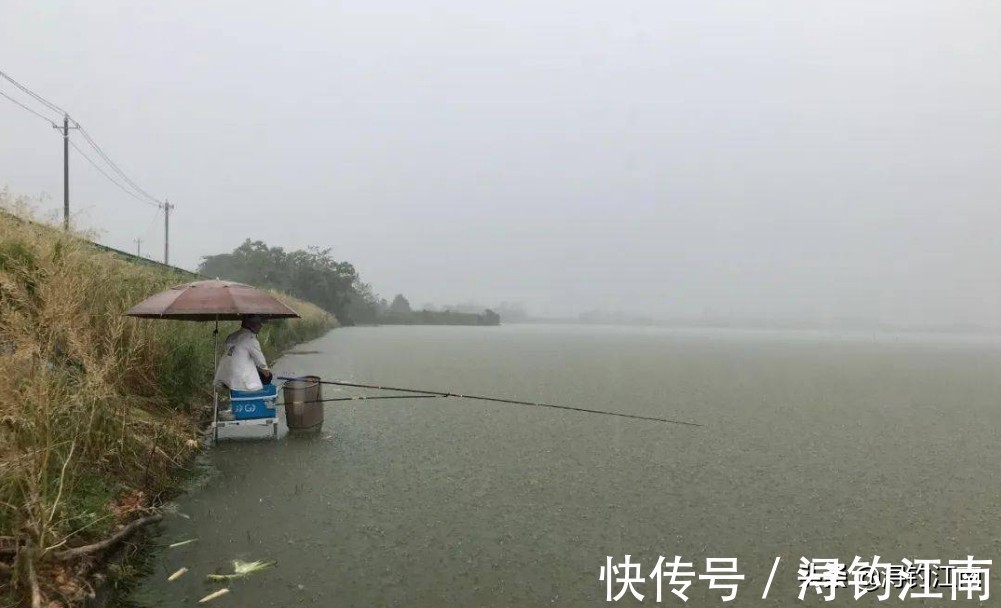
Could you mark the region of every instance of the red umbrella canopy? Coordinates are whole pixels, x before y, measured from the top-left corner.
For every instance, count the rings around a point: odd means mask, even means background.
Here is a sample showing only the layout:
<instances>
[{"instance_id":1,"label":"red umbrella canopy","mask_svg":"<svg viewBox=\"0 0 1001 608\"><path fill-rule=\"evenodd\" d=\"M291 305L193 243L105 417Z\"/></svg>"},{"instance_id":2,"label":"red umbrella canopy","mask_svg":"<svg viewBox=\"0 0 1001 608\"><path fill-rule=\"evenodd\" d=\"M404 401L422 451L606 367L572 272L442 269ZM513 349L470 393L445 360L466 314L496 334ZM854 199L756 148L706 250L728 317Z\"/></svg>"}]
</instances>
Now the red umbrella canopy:
<instances>
[{"instance_id":1,"label":"red umbrella canopy","mask_svg":"<svg viewBox=\"0 0 1001 608\"><path fill-rule=\"evenodd\" d=\"M281 318L298 318L299 314L270 294L248 285L222 280L206 280L179 285L150 297L132 307L124 314L134 317L201 321L238 320L251 315L274 319Z\"/></svg>"}]
</instances>

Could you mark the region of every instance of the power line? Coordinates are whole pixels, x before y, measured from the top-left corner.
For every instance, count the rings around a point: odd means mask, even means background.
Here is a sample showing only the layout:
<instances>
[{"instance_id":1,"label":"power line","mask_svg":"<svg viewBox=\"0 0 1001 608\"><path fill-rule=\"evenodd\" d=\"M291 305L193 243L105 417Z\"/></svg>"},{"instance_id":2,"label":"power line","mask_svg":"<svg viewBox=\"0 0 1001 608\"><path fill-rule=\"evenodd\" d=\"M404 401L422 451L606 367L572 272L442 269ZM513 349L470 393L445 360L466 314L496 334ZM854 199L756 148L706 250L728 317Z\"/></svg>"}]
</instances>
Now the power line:
<instances>
[{"instance_id":1,"label":"power line","mask_svg":"<svg viewBox=\"0 0 1001 608\"><path fill-rule=\"evenodd\" d=\"M146 229L141 236L145 239L150 233L153 228L162 208L158 206L156 211L152 219Z\"/></svg>"},{"instance_id":2,"label":"power line","mask_svg":"<svg viewBox=\"0 0 1001 608\"><path fill-rule=\"evenodd\" d=\"M158 203L148 201L140 197L125 187L106 172L88 156L71 140L69 140L69 144L98 171L107 179L118 187L124 192L142 203L153 206L158 206Z\"/></svg>"},{"instance_id":3,"label":"power line","mask_svg":"<svg viewBox=\"0 0 1001 608\"><path fill-rule=\"evenodd\" d=\"M130 191L130 195L140 200L144 197L146 202L158 205L163 204L157 199L142 188L123 171L109 156L79 122L72 121L88 143L117 176L138 193L141 198ZM0 70L0 76L49 109L68 117L68 113L59 106L49 101ZM55 122L10 96L0 90L0 94L24 109L54 125ZM84 156L97 169L96 163L85 155ZM75 149L83 155L79 147L74 145ZM105 176L110 178L105 171L101 171ZM116 184L121 188L122 184Z\"/></svg>"},{"instance_id":4,"label":"power line","mask_svg":"<svg viewBox=\"0 0 1001 608\"><path fill-rule=\"evenodd\" d=\"M169 262L169 214L173 207L167 200L161 202L142 188L123 171L104 151L88 132L78 122L73 121L74 126L70 127L70 118L68 112L15 80L1 70L0 76L50 110L62 114L63 122L61 130L63 136L64 176L64 228L69 230L69 156L68 147L72 146L85 160L107 179L128 195L145 204L157 207L157 212L146 232L149 232L161 209L164 211L164 264ZM109 174L69 138L69 129L77 129L92 148L114 173L129 186L131 190ZM56 123L14 98L0 91L1 95L27 111L47 121L55 128L61 129Z\"/></svg>"},{"instance_id":5,"label":"power line","mask_svg":"<svg viewBox=\"0 0 1001 608\"><path fill-rule=\"evenodd\" d=\"M140 187L120 169L94 140L90 135L85 128L81 126L77 123L81 134L86 140L95 150L98 154L123 180L144 196L157 205L162 204L159 200L151 195Z\"/></svg>"},{"instance_id":6,"label":"power line","mask_svg":"<svg viewBox=\"0 0 1001 608\"><path fill-rule=\"evenodd\" d=\"M54 121L25 105L16 99L8 95L2 91L0 91L0 95L6 98L18 106L51 124L55 126L56 123Z\"/></svg>"},{"instance_id":7,"label":"power line","mask_svg":"<svg viewBox=\"0 0 1001 608\"><path fill-rule=\"evenodd\" d=\"M60 114L65 115L69 113L58 106L42 97L36 93L12 78L1 70L0 72L0 76L12 83L18 88L52 110Z\"/></svg>"}]
</instances>

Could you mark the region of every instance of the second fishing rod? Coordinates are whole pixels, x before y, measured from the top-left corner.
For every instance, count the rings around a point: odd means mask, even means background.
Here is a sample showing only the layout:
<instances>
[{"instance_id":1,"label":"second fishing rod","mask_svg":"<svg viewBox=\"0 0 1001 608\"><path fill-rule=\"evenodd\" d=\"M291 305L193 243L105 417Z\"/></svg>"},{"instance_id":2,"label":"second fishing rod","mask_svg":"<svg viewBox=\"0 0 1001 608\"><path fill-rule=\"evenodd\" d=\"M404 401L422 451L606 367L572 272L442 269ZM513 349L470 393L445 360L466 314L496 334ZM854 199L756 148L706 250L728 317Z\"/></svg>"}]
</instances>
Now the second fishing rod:
<instances>
[{"instance_id":1,"label":"second fishing rod","mask_svg":"<svg viewBox=\"0 0 1001 608\"><path fill-rule=\"evenodd\" d=\"M336 381L312 380L307 381L323 384L366 389L411 393L409 395L333 398L321 400L317 402L412 398L455 398L476 400L507 404L547 408L627 418L696 427L704 426L699 423L647 416L546 403L516 400L504 398L443 391L438 391ZM304 380L303 378L287 377L279 377L278 380Z\"/></svg>"}]
</instances>

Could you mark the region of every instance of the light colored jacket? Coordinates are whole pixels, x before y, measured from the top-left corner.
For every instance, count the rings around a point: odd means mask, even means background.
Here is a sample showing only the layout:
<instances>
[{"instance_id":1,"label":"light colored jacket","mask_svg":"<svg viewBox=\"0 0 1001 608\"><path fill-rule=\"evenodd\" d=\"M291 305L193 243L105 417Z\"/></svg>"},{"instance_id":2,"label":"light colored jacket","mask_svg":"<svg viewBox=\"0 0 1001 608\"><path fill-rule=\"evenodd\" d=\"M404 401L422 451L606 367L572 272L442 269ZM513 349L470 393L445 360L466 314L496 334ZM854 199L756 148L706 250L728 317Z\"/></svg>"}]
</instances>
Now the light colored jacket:
<instances>
[{"instance_id":1,"label":"light colored jacket","mask_svg":"<svg viewBox=\"0 0 1001 608\"><path fill-rule=\"evenodd\" d=\"M267 364L259 342L255 334L246 328L241 328L226 338L223 352L216 372L215 383L224 385L232 390L243 391L252 391L261 390L263 386L258 373L258 368L267 368Z\"/></svg>"}]
</instances>

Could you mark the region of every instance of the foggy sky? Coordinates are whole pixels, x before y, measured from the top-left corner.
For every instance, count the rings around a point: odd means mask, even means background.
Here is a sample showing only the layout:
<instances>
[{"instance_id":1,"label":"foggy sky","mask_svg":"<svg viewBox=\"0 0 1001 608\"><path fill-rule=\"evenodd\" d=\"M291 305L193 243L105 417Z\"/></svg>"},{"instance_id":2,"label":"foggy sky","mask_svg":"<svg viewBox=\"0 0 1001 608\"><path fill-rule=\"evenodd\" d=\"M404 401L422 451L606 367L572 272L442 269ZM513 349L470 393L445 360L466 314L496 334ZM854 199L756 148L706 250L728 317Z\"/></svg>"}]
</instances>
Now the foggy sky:
<instances>
[{"instance_id":1,"label":"foggy sky","mask_svg":"<svg viewBox=\"0 0 1001 608\"><path fill-rule=\"evenodd\" d=\"M968 0L682 2L345 0L340 2L85 2L5 0L0 15L0 68L70 112L145 190L178 205L172 219L172 261L193 269L204 255L228 251L248 237L293 249L317 244L352 262L382 296L403 292L413 303L522 302L536 314L571 314L598 308L669 317L746 317L816 321L850 318L905 324L978 323L1001 327L1001 64L1001 4ZM19 194L48 194L45 211L62 210L62 149L59 135L42 121L0 98L0 182ZM144 249L162 256L162 223L149 208L122 194L73 153L72 205L78 224L103 230L103 242L132 251L141 235Z\"/></svg>"}]
</instances>

